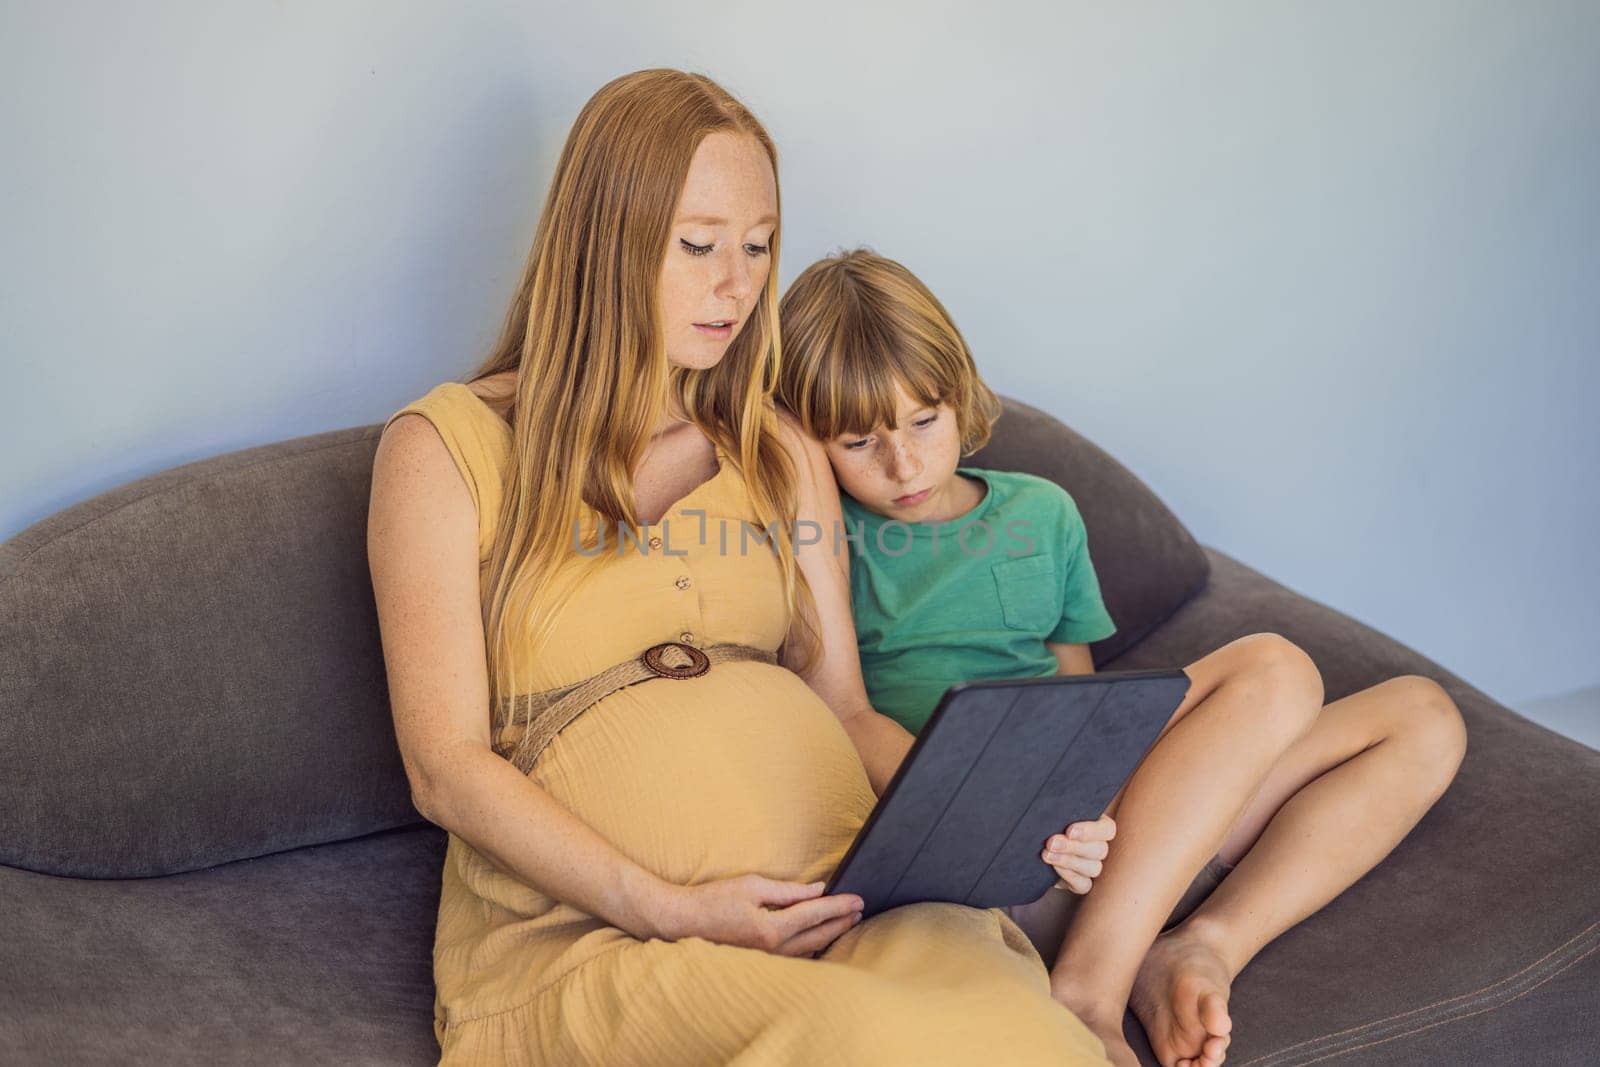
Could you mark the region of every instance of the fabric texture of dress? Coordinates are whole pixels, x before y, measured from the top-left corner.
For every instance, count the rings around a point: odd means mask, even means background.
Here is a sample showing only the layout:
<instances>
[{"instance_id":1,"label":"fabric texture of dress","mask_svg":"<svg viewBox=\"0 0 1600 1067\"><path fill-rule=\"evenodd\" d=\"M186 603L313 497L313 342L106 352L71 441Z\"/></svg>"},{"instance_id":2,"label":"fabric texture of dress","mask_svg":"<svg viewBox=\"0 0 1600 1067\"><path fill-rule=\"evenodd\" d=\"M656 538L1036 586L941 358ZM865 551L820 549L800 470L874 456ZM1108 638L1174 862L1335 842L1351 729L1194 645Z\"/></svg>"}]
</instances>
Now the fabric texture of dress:
<instances>
[{"instance_id":1,"label":"fabric texture of dress","mask_svg":"<svg viewBox=\"0 0 1600 1067\"><path fill-rule=\"evenodd\" d=\"M452 832L448 837L434 943L435 1032L445 1064L977 1064L1105 1064L1101 1041L1050 997L1047 968L1022 930L1001 910L932 902L899 907L860 922L817 958L789 957L700 939L642 940L509 877ZM687 885L750 873L803 883L827 879L877 799L853 744L832 710L792 671L765 662L719 662L700 678L652 679L610 694L569 724L544 751L530 773L534 781L636 863L669 882ZM612 529L602 557L580 558L560 573L574 586L549 648L523 651L536 691L569 685L661 642L738 643L778 650L789 625L775 553L754 538L741 553L741 520L760 530L741 475L719 447L720 472L679 500L647 534L645 554L631 543L619 558ZM462 383L445 382L392 416L419 413L435 426L463 475L479 512L480 565L492 540L511 443L511 426Z\"/></svg>"}]
</instances>

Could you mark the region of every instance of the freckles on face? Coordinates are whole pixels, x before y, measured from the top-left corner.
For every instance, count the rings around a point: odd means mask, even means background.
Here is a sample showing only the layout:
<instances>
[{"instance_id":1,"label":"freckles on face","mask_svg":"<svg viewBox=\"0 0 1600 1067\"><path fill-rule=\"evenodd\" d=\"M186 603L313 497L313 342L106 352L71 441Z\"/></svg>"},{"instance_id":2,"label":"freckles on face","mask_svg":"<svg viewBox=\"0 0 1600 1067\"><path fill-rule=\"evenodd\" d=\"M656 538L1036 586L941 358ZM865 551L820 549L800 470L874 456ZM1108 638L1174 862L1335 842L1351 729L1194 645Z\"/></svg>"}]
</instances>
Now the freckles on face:
<instances>
[{"instance_id":1,"label":"freckles on face","mask_svg":"<svg viewBox=\"0 0 1600 1067\"><path fill-rule=\"evenodd\" d=\"M880 494L881 477L877 472L872 456L863 449L850 450L837 439L827 443L826 449L839 489L867 506L871 507Z\"/></svg>"},{"instance_id":2,"label":"freckles on face","mask_svg":"<svg viewBox=\"0 0 1600 1067\"><path fill-rule=\"evenodd\" d=\"M668 360L673 364L701 369L715 365L747 324L771 271L771 244L777 229L777 185L767 153L752 136L720 130L705 137L695 152L669 231L660 278L659 303Z\"/></svg>"},{"instance_id":3,"label":"freckles on face","mask_svg":"<svg viewBox=\"0 0 1600 1067\"><path fill-rule=\"evenodd\" d=\"M838 486L872 512L910 521L940 513L952 498L960 455L960 438L954 410L948 404L924 405L897 387L897 429L892 431L881 425L865 435L845 434L826 444ZM904 504L896 499L912 493L920 494L920 498Z\"/></svg>"}]
</instances>

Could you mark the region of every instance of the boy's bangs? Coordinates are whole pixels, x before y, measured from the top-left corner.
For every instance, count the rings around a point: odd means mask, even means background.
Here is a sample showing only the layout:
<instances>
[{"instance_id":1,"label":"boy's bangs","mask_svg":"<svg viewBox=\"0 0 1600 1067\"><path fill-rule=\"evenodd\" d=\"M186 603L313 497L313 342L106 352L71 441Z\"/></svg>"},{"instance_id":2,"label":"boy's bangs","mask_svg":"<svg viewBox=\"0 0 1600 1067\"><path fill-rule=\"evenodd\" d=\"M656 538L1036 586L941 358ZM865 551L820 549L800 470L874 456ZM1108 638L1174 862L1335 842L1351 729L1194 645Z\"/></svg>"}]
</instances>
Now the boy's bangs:
<instances>
[{"instance_id":1,"label":"boy's bangs","mask_svg":"<svg viewBox=\"0 0 1600 1067\"><path fill-rule=\"evenodd\" d=\"M829 385L818 409L813 411L814 431L820 439L827 440L843 435L866 435L881 426L897 430L895 381L920 404L936 406L952 391L928 363L893 348L866 344L859 338L832 361L834 373L826 375Z\"/></svg>"}]
</instances>

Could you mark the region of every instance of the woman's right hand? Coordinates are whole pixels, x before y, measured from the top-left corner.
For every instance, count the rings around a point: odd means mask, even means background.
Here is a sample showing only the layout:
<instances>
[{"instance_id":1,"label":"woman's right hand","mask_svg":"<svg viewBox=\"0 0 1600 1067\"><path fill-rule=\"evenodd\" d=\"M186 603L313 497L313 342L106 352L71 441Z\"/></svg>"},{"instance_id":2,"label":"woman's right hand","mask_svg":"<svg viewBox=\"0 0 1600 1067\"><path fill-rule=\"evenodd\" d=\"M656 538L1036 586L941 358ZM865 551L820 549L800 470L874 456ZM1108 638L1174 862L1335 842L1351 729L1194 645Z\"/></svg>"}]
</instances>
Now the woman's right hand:
<instances>
[{"instance_id":1,"label":"woman's right hand","mask_svg":"<svg viewBox=\"0 0 1600 1067\"><path fill-rule=\"evenodd\" d=\"M861 920L862 898L854 894L821 895L826 882L801 883L776 880L752 873L690 886L667 885L659 903L655 925L659 936L668 941L692 936L719 943L760 949L785 956L810 956L818 953Z\"/></svg>"}]
</instances>

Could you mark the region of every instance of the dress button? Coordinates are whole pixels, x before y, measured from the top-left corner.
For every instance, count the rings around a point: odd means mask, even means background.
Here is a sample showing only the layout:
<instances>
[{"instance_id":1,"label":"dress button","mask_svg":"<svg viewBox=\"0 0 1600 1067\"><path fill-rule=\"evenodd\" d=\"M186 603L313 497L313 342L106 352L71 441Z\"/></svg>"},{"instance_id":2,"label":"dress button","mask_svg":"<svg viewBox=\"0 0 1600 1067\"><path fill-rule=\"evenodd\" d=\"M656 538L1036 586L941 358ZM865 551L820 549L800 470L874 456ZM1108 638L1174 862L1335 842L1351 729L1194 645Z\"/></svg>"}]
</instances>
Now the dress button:
<instances>
[{"instance_id":1,"label":"dress button","mask_svg":"<svg viewBox=\"0 0 1600 1067\"><path fill-rule=\"evenodd\" d=\"M694 639L693 633L687 631L680 634L680 640L684 643L693 643Z\"/></svg>"},{"instance_id":2,"label":"dress button","mask_svg":"<svg viewBox=\"0 0 1600 1067\"><path fill-rule=\"evenodd\" d=\"M689 578L685 576L677 578L675 584L679 590L688 589L691 583Z\"/></svg>"},{"instance_id":3,"label":"dress button","mask_svg":"<svg viewBox=\"0 0 1600 1067\"><path fill-rule=\"evenodd\" d=\"M651 537L648 543L651 548L659 548L662 543L662 539L659 537Z\"/></svg>"}]
</instances>

